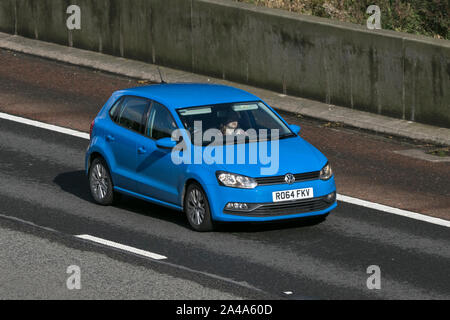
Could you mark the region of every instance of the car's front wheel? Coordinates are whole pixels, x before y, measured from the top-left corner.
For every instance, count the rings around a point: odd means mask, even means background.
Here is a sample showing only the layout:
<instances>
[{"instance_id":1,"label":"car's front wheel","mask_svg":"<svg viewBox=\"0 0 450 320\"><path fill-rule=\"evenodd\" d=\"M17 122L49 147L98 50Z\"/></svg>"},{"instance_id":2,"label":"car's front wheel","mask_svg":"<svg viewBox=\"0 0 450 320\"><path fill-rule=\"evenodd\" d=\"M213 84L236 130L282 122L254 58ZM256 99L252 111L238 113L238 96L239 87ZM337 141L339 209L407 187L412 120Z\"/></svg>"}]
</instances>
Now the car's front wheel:
<instances>
[{"instance_id":1,"label":"car's front wheel","mask_svg":"<svg viewBox=\"0 0 450 320\"><path fill-rule=\"evenodd\" d=\"M112 204L114 200L114 194L112 180L107 166L104 160L100 158L95 158L92 163L89 170L89 181L91 194L95 201L99 204L107 206Z\"/></svg>"},{"instance_id":2,"label":"car's front wheel","mask_svg":"<svg viewBox=\"0 0 450 320\"><path fill-rule=\"evenodd\" d=\"M191 183L188 187L186 191L184 207L185 212L190 225L194 230L203 232L208 231L212 231L214 227L212 219L208 200L205 193L202 188L198 183Z\"/></svg>"}]
</instances>

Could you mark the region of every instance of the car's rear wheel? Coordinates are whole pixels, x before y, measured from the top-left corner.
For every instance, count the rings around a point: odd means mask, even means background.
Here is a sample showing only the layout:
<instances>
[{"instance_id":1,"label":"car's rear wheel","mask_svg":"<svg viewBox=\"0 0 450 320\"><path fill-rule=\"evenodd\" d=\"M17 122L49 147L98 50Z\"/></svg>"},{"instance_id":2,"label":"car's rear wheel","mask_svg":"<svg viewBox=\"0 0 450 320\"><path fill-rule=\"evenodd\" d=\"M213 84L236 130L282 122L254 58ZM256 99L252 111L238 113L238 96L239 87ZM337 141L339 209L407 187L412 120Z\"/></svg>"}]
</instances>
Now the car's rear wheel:
<instances>
[{"instance_id":1,"label":"car's rear wheel","mask_svg":"<svg viewBox=\"0 0 450 320\"><path fill-rule=\"evenodd\" d=\"M100 158L95 158L92 162L89 171L89 181L91 194L94 199L97 203L105 206L110 205L114 202L114 194L112 181L110 173L106 164L104 160Z\"/></svg>"},{"instance_id":2,"label":"car's rear wheel","mask_svg":"<svg viewBox=\"0 0 450 320\"><path fill-rule=\"evenodd\" d=\"M191 183L188 187L186 191L184 207L185 212L190 225L194 230L203 232L208 231L212 231L214 227L212 219L208 200L206 195L201 186L197 183Z\"/></svg>"}]
</instances>

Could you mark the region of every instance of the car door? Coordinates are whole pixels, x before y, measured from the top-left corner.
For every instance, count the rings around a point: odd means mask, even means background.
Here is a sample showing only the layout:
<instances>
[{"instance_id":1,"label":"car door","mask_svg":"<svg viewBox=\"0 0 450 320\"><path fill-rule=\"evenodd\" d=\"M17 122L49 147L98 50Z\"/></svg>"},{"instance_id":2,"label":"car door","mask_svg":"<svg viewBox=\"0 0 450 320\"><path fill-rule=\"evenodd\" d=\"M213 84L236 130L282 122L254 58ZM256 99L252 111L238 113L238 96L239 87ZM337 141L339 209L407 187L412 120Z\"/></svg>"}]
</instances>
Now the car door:
<instances>
[{"instance_id":1,"label":"car door","mask_svg":"<svg viewBox=\"0 0 450 320\"><path fill-rule=\"evenodd\" d=\"M140 178L138 183L139 193L152 198L173 204L179 205L179 192L178 187L180 186L183 176L183 172L184 164L177 165L172 162L170 149L162 149L157 147L156 142L160 138L171 137L172 133L177 127L173 117L169 110L164 106L157 102L152 102L146 126L145 137L140 137L137 141L138 154L137 163L137 173Z\"/></svg>"},{"instance_id":2,"label":"car door","mask_svg":"<svg viewBox=\"0 0 450 320\"><path fill-rule=\"evenodd\" d=\"M137 97L127 96L122 99L121 105L112 111L111 118L116 124L111 130L107 132L105 138L106 142L110 147L114 158L113 179L116 187L122 188L131 191L136 192L136 183L137 151L136 142L138 138L144 134L145 128L145 122L150 102L149 100Z\"/></svg>"}]
</instances>

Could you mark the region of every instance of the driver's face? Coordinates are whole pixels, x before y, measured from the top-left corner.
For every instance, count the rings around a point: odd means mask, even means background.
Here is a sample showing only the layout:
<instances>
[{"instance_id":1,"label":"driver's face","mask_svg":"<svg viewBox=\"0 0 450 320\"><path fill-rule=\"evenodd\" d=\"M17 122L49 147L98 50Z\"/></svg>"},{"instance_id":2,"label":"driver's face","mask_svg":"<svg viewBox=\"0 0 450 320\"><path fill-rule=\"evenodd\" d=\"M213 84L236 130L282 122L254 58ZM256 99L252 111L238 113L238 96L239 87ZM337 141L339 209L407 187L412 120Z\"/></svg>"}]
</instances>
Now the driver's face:
<instances>
[{"instance_id":1,"label":"driver's face","mask_svg":"<svg viewBox=\"0 0 450 320\"><path fill-rule=\"evenodd\" d=\"M233 122L229 122L227 125L227 128L234 129L236 129L238 125L238 122L236 121L231 121Z\"/></svg>"}]
</instances>

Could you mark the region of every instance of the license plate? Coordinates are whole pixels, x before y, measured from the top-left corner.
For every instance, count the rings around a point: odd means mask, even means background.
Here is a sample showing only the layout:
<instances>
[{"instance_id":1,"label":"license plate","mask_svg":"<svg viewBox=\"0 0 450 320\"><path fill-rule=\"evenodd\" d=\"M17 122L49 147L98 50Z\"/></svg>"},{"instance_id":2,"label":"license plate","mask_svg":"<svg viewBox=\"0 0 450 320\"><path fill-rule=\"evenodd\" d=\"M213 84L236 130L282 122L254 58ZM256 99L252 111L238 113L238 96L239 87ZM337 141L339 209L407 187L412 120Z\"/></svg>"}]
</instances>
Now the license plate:
<instances>
[{"instance_id":1,"label":"license plate","mask_svg":"<svg viewBox=\"0 0 450 320\"><path fill-rule=\"evenodd\" d=\"M282 191L276 191L272 193L273 201L273 202L277 202L295 200L313 198L314 196L313 192L313 188L305 188L303 189L298 189Z\"/></svg>"}]
</instances>

